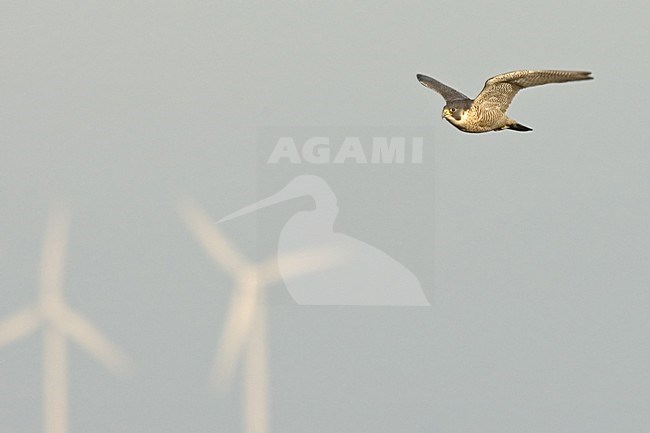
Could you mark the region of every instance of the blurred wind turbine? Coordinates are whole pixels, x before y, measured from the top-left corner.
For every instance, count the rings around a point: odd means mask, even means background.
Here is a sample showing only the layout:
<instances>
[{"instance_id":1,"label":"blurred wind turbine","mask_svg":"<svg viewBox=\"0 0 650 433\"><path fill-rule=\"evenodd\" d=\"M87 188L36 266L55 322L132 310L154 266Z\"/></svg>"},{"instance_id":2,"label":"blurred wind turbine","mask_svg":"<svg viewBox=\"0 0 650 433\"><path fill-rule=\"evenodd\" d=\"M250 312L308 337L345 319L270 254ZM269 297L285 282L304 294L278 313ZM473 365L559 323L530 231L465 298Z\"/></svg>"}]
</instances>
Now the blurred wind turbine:
<instances>
[{"instance_id":1,"label":"blurred wind turbine","mask_svg":"<svg viewBox=\"0 0 650 433\"><path fill-rule=\"evenodd\" d=\"M283 280L277 272L277 258L274 257L260 264L251 263L224 237L204 211L195 204L188 202L181 206L180 211L188 227L210 256L230 274L236 285L235 292L221 337L221 344L216 354L211 379L218 386L228 387L231 383L235 368L241 356L243 364L244 390L244 432L249 433L269 433L267 346L266 339L266 310L264 306L264 288L273 283ZM324 268L333 267L345 258L332 249L321 248L317 250L296 252L283 258L287 264L287 274L283 278L291 278L317 271Z\"/></svg>"},{"instance_id":2,"label":"blurred wind turbine","mask_svg":"<svg viewBox=\"0 0 650 433\"><path fill-rule=\"evenodd\" d=\"M75 340L80 346L106 366L113 374L124 375L132 371L132 363L124 353L109 341L81 315L71 309L64 303L62 285L65 253L69 223L69 212L63 209L59 209L50 213L46 228L40 274L40 294L38 304L14 314L0 323L0 347L27 336L41 326L43 327L44 358L43 365L44 394L43 398L44 414L44 433L67 433L69 425L68 420L66 337Z\"/></svg>"}]
</instances>

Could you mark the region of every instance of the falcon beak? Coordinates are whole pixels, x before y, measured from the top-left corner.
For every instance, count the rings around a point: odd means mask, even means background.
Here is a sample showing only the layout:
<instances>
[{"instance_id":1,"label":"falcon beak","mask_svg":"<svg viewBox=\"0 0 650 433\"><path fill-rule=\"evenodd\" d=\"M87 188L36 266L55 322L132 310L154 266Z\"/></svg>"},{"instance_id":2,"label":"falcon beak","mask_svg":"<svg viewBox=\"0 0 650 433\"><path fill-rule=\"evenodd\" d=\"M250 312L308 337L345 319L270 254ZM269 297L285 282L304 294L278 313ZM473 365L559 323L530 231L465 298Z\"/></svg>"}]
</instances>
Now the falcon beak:
<instances>
[{"instance_id":1,"label":"falcon beak","mask_svg":"<svg viewBox=\"0 0 650 433\"><path fill-rule=\"evenodd\" d=\"M451 113L449 109L444 109L442 114L442 118L446 118L446 117L451 115Z\"/></svg>"}]
</instances>

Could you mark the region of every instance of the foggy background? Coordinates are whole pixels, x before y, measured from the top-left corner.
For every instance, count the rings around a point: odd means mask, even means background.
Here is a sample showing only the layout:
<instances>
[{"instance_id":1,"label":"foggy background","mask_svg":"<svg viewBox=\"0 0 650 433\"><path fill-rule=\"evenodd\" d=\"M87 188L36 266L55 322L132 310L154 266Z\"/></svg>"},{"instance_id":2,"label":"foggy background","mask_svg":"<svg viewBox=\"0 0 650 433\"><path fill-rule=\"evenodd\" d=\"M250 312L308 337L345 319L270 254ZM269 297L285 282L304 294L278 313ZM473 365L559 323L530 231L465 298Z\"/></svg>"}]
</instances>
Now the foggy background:
<instances>
[{"instance_id":1,"label":"foggy background","mask_svg":"<svg viewBox=\"0 0 650 433\"><path fill-rule=\"evenodd\" d=\"M68 347L70 432L234 432L243 430L242 375L239 370L230 391L218 391L208 379L235 287L229 273L208 257L178 212L183 200L195 201L214 221L282 188L294 175L311 173L323 176L337 195L339 212L334 229L383 250L417 275L431 307L301 306L292 301L280 283L270 287L267 308L270 432L427 432L646 432L650 427L650 293L650 186L647 124L649 9L645 3L576 2L405 2L377 3L117 1L109 2L3 2L0 17L1 76L0 85L0 321L38 300L40 263L48 211L62 202L72 213L63 282L65 301L131 357L137 369L131 378L116 378L72 340ZM314 127L323 134L344 126L364 137L393 127L416 134L429 127L422 165L265 165L269 142L263 128L299 135ZM535 131L464 135L440 118L443 98L418 84L415 73L426 73L474 98L489 77L513 69L589 69L595 80L522 90L510 108L509 115ZM0 347L0 432L42 432L42 333ZM253 262L271 256L279 231L293 213L315 206L303 197L219 226L219 231Z\"/></svg>"}]
</instances>

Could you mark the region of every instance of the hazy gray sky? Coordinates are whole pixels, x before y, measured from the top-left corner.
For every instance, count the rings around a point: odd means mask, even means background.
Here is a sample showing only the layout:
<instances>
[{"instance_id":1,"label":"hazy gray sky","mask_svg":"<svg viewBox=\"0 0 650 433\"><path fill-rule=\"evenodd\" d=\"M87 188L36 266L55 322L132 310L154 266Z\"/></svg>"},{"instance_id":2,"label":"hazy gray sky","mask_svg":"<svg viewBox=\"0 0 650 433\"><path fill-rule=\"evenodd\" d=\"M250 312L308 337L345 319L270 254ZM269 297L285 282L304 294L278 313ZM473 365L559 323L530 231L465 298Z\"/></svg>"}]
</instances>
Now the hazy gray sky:
<instances>
[{"instance_id":1,"label":"hazy gray sky","mask_svg":"<svg viewBox=\"0 0 650 433\"><path fill-rule=\"evenodd\" d=\"M393 433L398 432L602 433L645 432L650 428L650 224L650 144L647 138L650 10L645 2L512 2L169 2L3 2L0 23L1 74L0 221L0 321L38 300L40 260L48 210L58 202L67 203L72 213L64 279L65 301L132 357L137 369L131 378L117 379L72 341L68 347L70 432L236 432L242 428L242 371L238 371L231 392L219 392L207 381L235 287L228 273L207 256L178 213L179 203L192 198L214 221L283 188L295 175L314 174L325 180L337 198L339 212L333 229L385 252L416 275L431 307L321 306L297 305L281 283L269 287L267 307L271 432ZM511 69L589 69L595 80L527 89L518 95L508 113L535 131L464 135L440 118L443 99L416 82L415 73L428 74L474 98L487 78ZM419 164L267 164L268 157L279 136L310 137L331 136L334 150L345 136L425 136L423 158ZM42 431L42 333L0 347L0 431L10 433ZM295 213L317 208L318 202L302 197L217 226L252 261L277 253L279 233Z\"/></svg>"}]
</instances>

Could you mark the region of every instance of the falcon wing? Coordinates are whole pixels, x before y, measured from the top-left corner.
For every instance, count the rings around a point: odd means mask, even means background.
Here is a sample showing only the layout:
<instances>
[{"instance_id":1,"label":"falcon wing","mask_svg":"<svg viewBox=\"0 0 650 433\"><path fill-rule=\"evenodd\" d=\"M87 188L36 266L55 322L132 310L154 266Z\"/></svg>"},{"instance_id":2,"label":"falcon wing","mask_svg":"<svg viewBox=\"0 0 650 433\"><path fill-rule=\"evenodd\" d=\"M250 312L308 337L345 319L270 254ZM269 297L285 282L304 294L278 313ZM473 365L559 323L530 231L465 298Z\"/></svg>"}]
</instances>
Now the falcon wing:
<instances>
[{"instance_id":1,"label":"falcon wing","mask_svg":"<svg viewBox=\"0 0 650 433\"><path fill-rule=\"evenodd\" d=\"M476 98L474 103L487 110L494 109L498 109L505 113L517 92L522 89L552 83L559 83L593 79L590 72L578 71L542 70L540 71L528 70L520 70L501 74L491 78L486 81L483 89Z\"/></svg>"},{"instance_id":2,"label":"falcon wing","mask_svg":"<svg viewBox=\"0 0 650 433\"><path fill-rule=\"evenodd\" d=\"M458 100L469 99L467 96L459 92L452 88L447 86L440 82L432 78L425 75L417 74L416 76L419 82L424 86L437 92L444 98L447 103L451 101Z\"/></svg>"}]
</instances>

